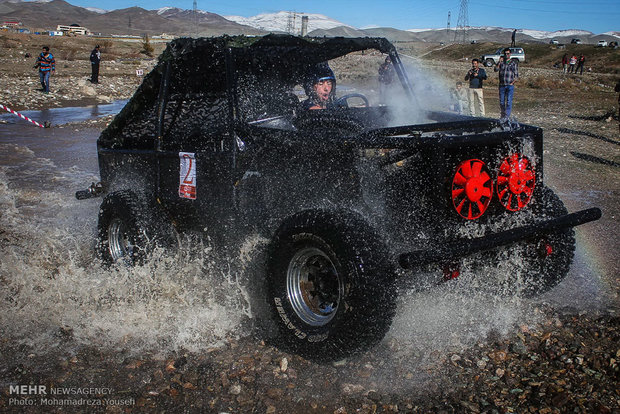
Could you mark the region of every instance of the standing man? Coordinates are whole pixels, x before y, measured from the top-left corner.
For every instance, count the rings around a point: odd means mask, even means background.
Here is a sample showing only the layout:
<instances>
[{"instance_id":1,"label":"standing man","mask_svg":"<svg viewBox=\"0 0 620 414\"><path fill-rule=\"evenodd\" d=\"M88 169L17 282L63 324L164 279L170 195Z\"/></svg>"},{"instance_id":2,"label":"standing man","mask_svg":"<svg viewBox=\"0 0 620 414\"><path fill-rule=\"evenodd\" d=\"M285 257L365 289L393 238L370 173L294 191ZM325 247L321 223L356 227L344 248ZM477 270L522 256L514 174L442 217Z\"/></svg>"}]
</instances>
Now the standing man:
<instances>
[{"instance_id":1,"label":"standing man","mask_svg":"<svg viewBox=\"0 0 620 414\"><path fill-rule=\"evenodd\" d=\"M511 47L515 47L516 45L516 35L517 29L514 29L512 33L511 42Z\"/></svg>"},{"instance_id":2,"label":"standing man","mask_svg":"<svg viewBox=\"0 0 620 414\"><path fill-rule=\"evenodd\" d=\"M620 94L620 81L619 79L615 87L615 92L619 92ZM620 120L620 95L619 93L618 100L618 108L619 122ZM619 124L619 133L620 131L620 122Z\"/></svg>"},{"instance_id":3,"label":"standing man","mask_svg":"<svg viewBox=\"0 0 620 414\"><path fill-rule=\"evenodd\" d=\"M41 91L47 94L50 92L49 87L50 77L51 73L55 73L55 60L53 56L49 51L49 46L43 46L42 52L38 57L36 63L34 67L39 69L40 80L42 87Z\"/></svg>"},{"instance_id":4,"label":"standing man","mask_svg":"<svg viewBox=\"0 0 620 414\"><path fill-rule=\"evenodd\" d=\"M100 46L97 44L90 54L90 59L92 72L90 82L96 84L98 84L99 69L101 57Z\"/></svg>"},{"instance_id":5,"label":"standing man","mask_svg":"<svg viewBox=\"0 0 620 414\"><path fill-rule=\"evenodd\" d=\"M585 62L585 57L582 53L578 59L577 64L575 71L575 74L578 72L576 71L580 71L580 75L582 75Z\"/></svg>"},{"instance_id":6,"label":"standing man","mask_svg":"<svg viewBox=\"0 0 620 414\"><path fill-rule=\"evenodd\" d=\"M568 68L569 60L568 55L565 53L562 59L563 74L568 72Z\"/></svg>"},{"instance_id":7,"label":"standing man","mask_svg":"<svg viewBox=\"0 0 620 414\"><path fill-rule=\"evenodd\" d=\"M483 98L483 80L487 80L487 75L484 69L479 67L479 59L472 59L472 68L467 73L465 77L465 81L469 80L469 87L468 91L469 97L469 111L472 116L476 116L476 106L478 109L478 116L485 117L485 110Z\"/></svg>"},{"instance_id":8,"label":"standing man","mask_svg":"<svg viewBox=\"0 0 620 414\"><path fill-rule=\"evenodd\" d=\"M387 103L388 96L387 98L389 86L393 81L395 72L393 65L389 56L387 56L384 62L380 66L378 70L378 76L380 99L380 103Z\"/></svg>"},{"instance_id":9,"label":"standing man","mask_svg":"<svg viewBox=\"0 0 620 414\"><path fill-rule=\"evenodd\" d=\"M494 71L499 73L499 88L500 110L501 114L500 119L504 120L510 117L512 105L512 101L514 92L514 85L518 78L518 60L514 59L511 59L511 53L509 48L504 48L504 56L500 56L499 64L495 66Z\"/></svg>"}]
</instances>

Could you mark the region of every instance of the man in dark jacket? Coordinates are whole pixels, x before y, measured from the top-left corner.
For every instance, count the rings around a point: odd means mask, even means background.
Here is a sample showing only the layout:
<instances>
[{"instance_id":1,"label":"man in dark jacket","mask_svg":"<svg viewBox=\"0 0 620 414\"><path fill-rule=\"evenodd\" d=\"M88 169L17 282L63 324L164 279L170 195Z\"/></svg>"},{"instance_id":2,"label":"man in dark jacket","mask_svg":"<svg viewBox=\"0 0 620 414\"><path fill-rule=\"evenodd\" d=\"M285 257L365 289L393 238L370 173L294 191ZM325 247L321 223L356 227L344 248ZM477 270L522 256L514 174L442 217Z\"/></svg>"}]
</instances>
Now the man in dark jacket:
<instances>
[{"instance_id":1,"label":"man in dark jacket","mask_svg":"<svg viewBox=\"0 0 620 414\"><path fill-rule=\"evenodd\" d=\"M479 59L472 59L472 67L465 76L465 80L469 80L469 88L468 92L469 96L469 109L470 115L475 116L477 115L483 117L485 116L485 110L483 96L483 80L487 80L487 75L485 70L479 66ZM478 109L478 114L476 114L476 106Z\"/></svg>"},{"instance_id":2,"label":"man in dark jacket","mask_svg":"<svg viewBox=\"0 0 620 414\"><path fill-rule=\"evenodd\" d=\"M53 56L49 51L49 47L44 45L42 53L38 57L36 62L35 67L39 69L40 80L42 87L42 91L46 94L50 92L49 85L50 77L51 73L55 73L55 60Z\"/></svg>"},{"instance_id":3,"label":"man in dark jacket","mask_svg":"<svg viewBox=\"0 0 620 414\"><path fill-rule=\"evenodd\" d=\"M392 83L394 79L395 70L393 65L389 56L387 56L383 64L380 65L378 72L379 91L381 103L386 103L388 99L388 89Z\"/></svg>"},{"instance_id":4,"label":"man in dark jacket","mask_svg":"<svg viewBox=\"0 0 620 414\"><path fill-rule=\"evenodd\" d=\"M584 66L585 62L585 57L582 53L578 59L577 64L575 71L576 74L578 70L579 71L581 76L583 73Z\"/></svg>"},{"instance_id":5,"label":"man in dark jacket","mask_svg":"<svg viewBox=\"0 0 620 414\"><path fill-rule=\"evenodd\" d=\"M90 82L98 85L99 67L101 58L100 47L98 44L92 51L90 55L91 68L92 72Z\"/></svg>"},{"instance_id":6,"label":"man in dark jacket","mask_svg":"<svg viewBox=\"0 0 620 414\"><path fill-rule=\"evenodd\" d=\"M619 79L615 87L615 92L620 92L620 81ZM620 120L620 94L618 97L618 110L619 122ZM620 131L620 123L619 125L619 133Z\"/></svg>"}]
</instances>

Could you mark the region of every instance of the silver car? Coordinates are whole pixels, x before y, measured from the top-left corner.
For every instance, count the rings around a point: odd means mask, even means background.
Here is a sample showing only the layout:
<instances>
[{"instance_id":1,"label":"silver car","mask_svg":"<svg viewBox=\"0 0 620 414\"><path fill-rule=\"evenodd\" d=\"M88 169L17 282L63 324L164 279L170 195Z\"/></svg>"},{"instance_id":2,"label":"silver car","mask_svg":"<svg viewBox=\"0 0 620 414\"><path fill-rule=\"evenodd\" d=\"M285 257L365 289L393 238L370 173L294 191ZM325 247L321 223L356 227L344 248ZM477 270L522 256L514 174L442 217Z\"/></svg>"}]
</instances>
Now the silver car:
<instances>
[{"instance_id":1,"label":"silver car","mask_svg":"<svg viewBox=\"0 0 620 414\"><path fill-rule=\"evenodd\" d=\"M497 49L496 53L484 55L481 58L481 62L487 67L491 67L499 63L499 58L503 55L504 47ZM523 48L517 47L510 47L511 54L511 58L516 59L521 63L525 61L525 53Z\"/></svg>"}]
</instances>

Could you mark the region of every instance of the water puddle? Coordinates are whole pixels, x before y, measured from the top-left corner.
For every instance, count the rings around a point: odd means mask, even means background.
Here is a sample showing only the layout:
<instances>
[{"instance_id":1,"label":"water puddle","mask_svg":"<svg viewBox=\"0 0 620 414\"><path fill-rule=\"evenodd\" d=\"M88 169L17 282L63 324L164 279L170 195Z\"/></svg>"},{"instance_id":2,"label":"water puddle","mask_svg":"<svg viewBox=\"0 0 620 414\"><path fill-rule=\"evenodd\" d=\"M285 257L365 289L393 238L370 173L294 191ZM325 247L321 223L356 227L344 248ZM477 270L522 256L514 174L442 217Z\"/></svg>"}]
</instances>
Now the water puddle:
<instances>
[{"instance_id":1,"label":"water puddle","mask_svg":"<svg viewBox=\"0 0 620 414\"><path fill-rule=\"evenodd\" d=\"M81 107L72 107L54 108L42 110L32 110L20 111L21 114L41 124L48 121L53 125L64 124L74 122L80 122L118 113L124 106L128 100L118 100L109 104L94 105ZM0 115L0 123L17 124L28 123L28 122L11 113L5 112Z\"/></svg>"}]
</instances>

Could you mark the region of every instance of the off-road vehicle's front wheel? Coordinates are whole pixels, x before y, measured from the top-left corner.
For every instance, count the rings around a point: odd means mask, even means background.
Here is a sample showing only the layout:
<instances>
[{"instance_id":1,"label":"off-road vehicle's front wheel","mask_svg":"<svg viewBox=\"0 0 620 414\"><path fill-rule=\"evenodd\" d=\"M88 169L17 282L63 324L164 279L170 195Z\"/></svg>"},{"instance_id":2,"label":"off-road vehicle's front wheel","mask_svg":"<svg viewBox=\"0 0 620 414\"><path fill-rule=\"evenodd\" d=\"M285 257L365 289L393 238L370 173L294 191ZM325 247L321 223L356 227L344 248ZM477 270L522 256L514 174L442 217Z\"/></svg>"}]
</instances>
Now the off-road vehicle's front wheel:
<instances>
[{"instance_id":1,"label":"off-road vehicle's front wheel","mask_svg":"<svg viewBox=\"0 0 620 414\"><path fill-rule=\"evenodd\" d=\"M175 238L171 225L167 225L161 214L157 214L156 210L151 208L135 194L129 191L119 191L110 194L105 197L100 207L98 222L98 240L97 249L102 261L106 264L122 263L128 265L142 264L156 246L171 247Z\"/></svg>"},{"instance_id":2,"label":"off-road vehicle's front wheel","mask_svg":"<svg viewBox=\"0 0 620 414\"><path fill-rule=\"evenodd\" d=\"M308 358L316 360L331 360L338 359L368 348L380 341L389 329L395 310L394 275L384 243L366 222L360 217L351 213L337 213L318 210L309 210L294 216L283 223L270 246L267 271L269 298L273 314L280 329L280 338L287 347Z\"/></svg>"}]
</instances>

